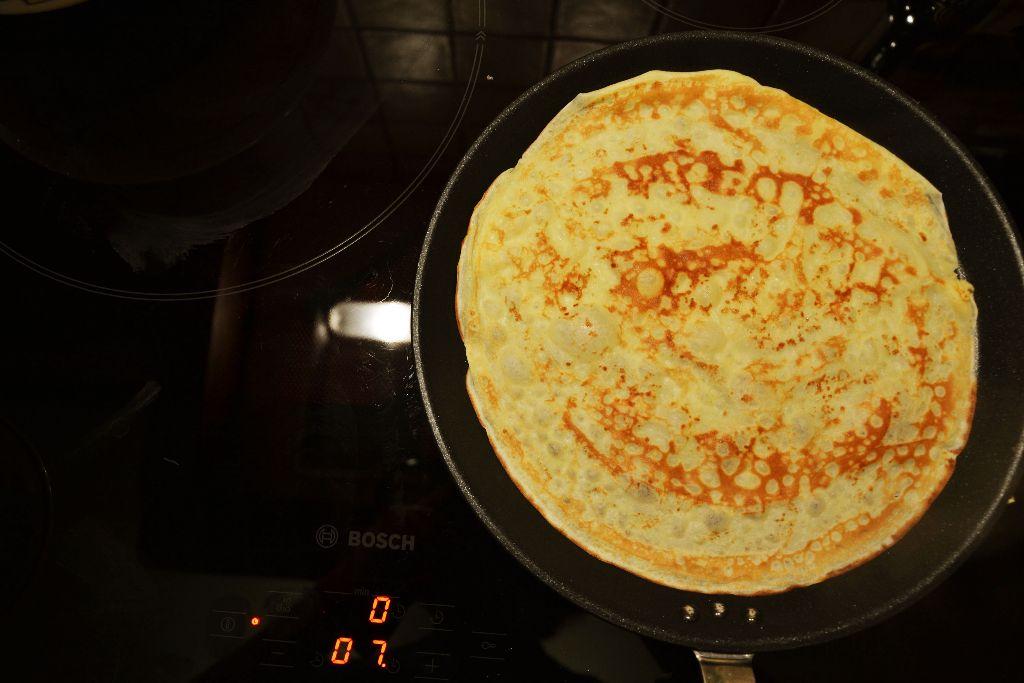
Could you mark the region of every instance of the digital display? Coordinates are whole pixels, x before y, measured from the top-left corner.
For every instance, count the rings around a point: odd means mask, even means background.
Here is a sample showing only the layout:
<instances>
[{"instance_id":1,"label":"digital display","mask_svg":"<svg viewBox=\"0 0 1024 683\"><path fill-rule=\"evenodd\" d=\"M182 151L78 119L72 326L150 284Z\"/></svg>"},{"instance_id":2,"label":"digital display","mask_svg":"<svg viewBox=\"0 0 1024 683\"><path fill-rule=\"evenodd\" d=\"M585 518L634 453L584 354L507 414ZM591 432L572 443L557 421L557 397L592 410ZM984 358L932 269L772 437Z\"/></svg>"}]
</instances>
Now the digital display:
<instances>
[{"instance_id":1,"label":"digital display","mask_svg":"<svg viewBox=\"0 0 1024 683\"><path fill-rule=\"evenodd\" d=\"M372 633L368 638L358 638L352 633L338 633L333 643L333 648L329 654L329 664L336 666L347 666L353 659L353 654L358 647L358 652L362 659L373 662L378 667L386 670L388 666L387 655L387 640L383 638L374 638ZM390 596L384 595L377 595L372 599L367 618L367 623L373 625L386 625L392 601Z\"/></svg>"},{"instance_id":2,"label":"digital display","mask_svg":"<svg viewBox=\"0 0 1024 683\"><path fill-rule=\"evenodd\" d=\"M255 666L320 672L319 680L368 682L411 680L488 680L502 671L511 654L509 635L487 613L465 611L453 602L429 602L389 585L370 589L358 587L351 591L321 589L309 592L269 591L260 611L213 610L208 625L216 643L232 647L253 657ZM253 646L239 648L241 641L252 637Z\"/></svg>"}]
</instances>

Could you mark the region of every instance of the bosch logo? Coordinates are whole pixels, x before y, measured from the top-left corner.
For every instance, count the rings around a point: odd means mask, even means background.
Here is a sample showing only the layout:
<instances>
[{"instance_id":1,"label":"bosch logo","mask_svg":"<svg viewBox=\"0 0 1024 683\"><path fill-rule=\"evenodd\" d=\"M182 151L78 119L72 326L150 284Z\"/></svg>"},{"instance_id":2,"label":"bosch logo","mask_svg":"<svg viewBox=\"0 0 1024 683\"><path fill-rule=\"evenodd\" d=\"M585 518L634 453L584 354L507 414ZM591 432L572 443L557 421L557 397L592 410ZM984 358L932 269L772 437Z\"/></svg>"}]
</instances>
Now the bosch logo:
<instances>
[{"instance_id":1,"label":"bosch logo","mask_svg":"<svg viewBox=\"0 0 1024 683\"><path fill-rule=\"evenodd\" d=\"M397 551L413 551L415 547L415 535L381 532L350 530L348 534L348 546Z\"/></svg>"},{"instance_id":2,"label":"bosch logo","mask_svg":"<svg viewBox=\"0 0 1024 683\"><path fill-rule=\"evenodd\" d=\"M315 534L315 540L320 547L326 549L333 547L338 542L338 531L336 527L330 524L324 524L319 527Z\"/></svg>"}]
</instances>

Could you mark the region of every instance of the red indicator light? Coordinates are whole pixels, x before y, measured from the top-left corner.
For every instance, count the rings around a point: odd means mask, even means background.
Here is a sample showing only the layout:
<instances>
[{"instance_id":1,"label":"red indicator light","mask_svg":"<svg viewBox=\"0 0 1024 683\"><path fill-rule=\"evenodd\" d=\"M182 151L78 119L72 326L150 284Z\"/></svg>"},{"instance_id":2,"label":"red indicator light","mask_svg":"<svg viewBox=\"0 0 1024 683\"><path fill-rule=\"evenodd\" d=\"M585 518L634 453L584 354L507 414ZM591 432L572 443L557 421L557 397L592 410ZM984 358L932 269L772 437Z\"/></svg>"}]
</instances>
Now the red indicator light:
<instances>
[{"instance_id":1,"label":"red indicator light","mask_svg":"<svg viewBox=\"0 0 1024 683\"><path fill-rule=\"evenodd\" d=\"M250 624L254 627L256 627L260 625L261 621L260 617L258 616L253 616L250 620Z\"/></svg>"},{"instance_id":2,"label":"red indicator light","mask_svg":"<svg viewBox=\"0 0 1024 683\"><path fill-rule=\"evenodd\" d=\"M374 598L369 617L369 623L382 624L386 621L391 601L389 596L381 595Z\"/></svg>"},{"instance_id":3,"label":"red indicator light","mask_svg":"<svg viewBox=\"0 0 1024 683\"><path fill-rule=\"evenodd\" d=\"M350 656L353 644L352 638L344 637L340 637L336 640L330 660L331 664L338 665L344 665L348 663Z\"/></svg>"}]
</instances>

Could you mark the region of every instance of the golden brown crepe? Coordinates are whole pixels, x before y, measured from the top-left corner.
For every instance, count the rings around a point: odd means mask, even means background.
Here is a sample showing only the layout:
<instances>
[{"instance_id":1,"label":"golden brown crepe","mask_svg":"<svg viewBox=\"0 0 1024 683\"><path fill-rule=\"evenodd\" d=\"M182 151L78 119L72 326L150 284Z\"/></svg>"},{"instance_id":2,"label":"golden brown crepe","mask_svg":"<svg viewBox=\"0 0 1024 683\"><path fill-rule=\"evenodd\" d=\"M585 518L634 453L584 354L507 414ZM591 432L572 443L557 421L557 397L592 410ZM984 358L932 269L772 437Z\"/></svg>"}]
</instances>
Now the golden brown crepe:
<instances>
[{"instance_id":1,"label":"golden brown crepe","mask_svg":"<svg viewBox=\"0 0 1024 683\"><path fill-rule=\"evenodd\" d=\"M577 97L556 116L515 166L498 177L475 210L459 263L458 316L469 360L468 388L497 455L515 483L551 524L592 555L658 583L701 592L754 594L811 584L863 562L892 544L922 515L949 477L969 431L974 402L976 310L970 284L957 277L957 257L938 190L890 152L797 99L732 71L654 72Z\"/></svg>"}]
</instances>

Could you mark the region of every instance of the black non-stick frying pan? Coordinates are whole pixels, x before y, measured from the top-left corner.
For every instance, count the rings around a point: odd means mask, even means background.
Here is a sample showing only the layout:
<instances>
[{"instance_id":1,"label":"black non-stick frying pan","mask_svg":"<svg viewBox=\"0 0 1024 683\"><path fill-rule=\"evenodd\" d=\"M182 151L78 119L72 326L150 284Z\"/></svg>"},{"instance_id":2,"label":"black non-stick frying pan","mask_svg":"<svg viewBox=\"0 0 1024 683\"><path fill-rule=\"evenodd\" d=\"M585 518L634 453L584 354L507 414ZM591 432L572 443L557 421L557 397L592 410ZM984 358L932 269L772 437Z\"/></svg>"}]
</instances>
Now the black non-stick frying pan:
<instances>
[{"instance_id":1,"label":"black non-stick frying pan","mask_svg":"<svg viewBox=\"0 0 1024 683\"><path fill-rule=\"evenodd\" d=\"M764 36L704 32L660 36L618 45L573 62L530 89L506 109L474 142L444 190L428 231L419 266L413 312L413 341L420 384L428 415L443 454L460 489L487 527L522 564L562 595L607 620L644 635L708 651L738 653L795 647L842 636L880 621L919 598L940 581L975 547L1008 496L1020 465L1024 427L1024 266L1009 216L976 163L953 137L915 102L866 70L803 45ZM775 595L748 597L691 593L653 583L592 557L553 528L521 494L499 462L473 410L465 388L467 364L455 317L456 267L471 213L485 190L500 172L513 166L550 119L575 96L653 70L688 71L727 68L782 89L886 147L928 178L942 193L962 267L974 287L979 313L980 352L976 410L971 435L948 485L919 522L895 546L860 567L820 583Z\"/></svg>"}]
</instances>

